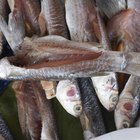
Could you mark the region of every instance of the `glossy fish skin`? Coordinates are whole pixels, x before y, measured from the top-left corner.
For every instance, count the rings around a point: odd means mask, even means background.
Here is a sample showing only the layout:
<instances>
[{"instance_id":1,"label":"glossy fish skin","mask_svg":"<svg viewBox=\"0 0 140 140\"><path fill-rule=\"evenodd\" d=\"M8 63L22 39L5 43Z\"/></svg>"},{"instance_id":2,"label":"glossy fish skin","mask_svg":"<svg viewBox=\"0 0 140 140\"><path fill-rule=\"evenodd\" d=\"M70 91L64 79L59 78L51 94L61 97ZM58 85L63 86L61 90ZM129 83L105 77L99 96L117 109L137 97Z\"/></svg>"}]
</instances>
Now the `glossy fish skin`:
<instances>
[{"instance_id":1,"label":"glossy fish skin","mask_svg":"<svg viewBox=\"0 0 140 140\"><path fill-rule=\"evenodd\" d=\"M82 107L80 95L79 90L79 88L75 80L62 80L64 81L60 81L57 86L56 94L56 98L58 99L61 104L65 109L67 112L76 117L79 117L82 111Z\"/></svg>"},{"instance_id":2,"label":"glossy fish skin","mask_svg":"<svg viewBox=\"0 0 140 140\"><path fill-rule=\"evenodd\" d=\"M139 78L140 77L131 76L126 84L124 89L121 94L119 98L119 101L116 107L115 112L115 121L117 129L119 129L131 127L134 120L138 111L138 107L139 109L139 104L137 104L136 103L136 99L139 95L140 86L139 88L140 83ZM138 105L137 107L136 105L137 105Z\"/></svg>"},{"instance_id":3,"label":"glossy fish skin","mask_svg":"<svg viewBox=\"0 0 140 140\"><path fill-rule=\"evenodd\" d=\"M40 18L44 18L45 24L46 22L46 27L49 35L58 35L68 38L68 31L65 19L64 7L61 1L62 0L42 0L41 4L42 10L40 16Z\"/></svg>"},{"instance_id":4,"label":"glossy fish skin","mask_svg":"<svg viewBox=\"0 0 140 140\"><path fill-rule=\"evenodd\" d=\"M125 0L96 0L96 3L99 9L109 18L113 17L115 15L121 11L122 10L126 9L126 7L127 5Z\"/></svg>"},{"instance_id":5,"label":"glossy fish skin","mask_svg":"<svg viewBox=\"0 0 140 140\"><path fill-rule=\"evenodd\" d=\"M77 41L81 42L94 40L95 41L97 40L95 35L94 33L96 29L97 25L98 26L96 22L96 17L94 3L93 1L89 0L84 1L80 0L75 1L73 0L67 0L65 3L66 15L66 19L67 23L70 33L71 39ZM79 23L80 21L80 25Z\"/></svg>"},{"instance_id":6,"label":"glossy fish skin","mask_svg":"<svg viewBox=\"0 0 140 140\"><path fill-rule=\"evenodd\" d=\"M18 112L19 120L22 131L22 132L26 137L27 138L32 140L36 140L40 139L41 135L41 127L42 129L41 121L41 117L39 113L38 106L37 108L35 93L33 92L31 83L28 81L18 81L13 84L13 89L15 90L16 94L17 101L18 105Z\"/></svg>"},{"instance_id":7,"label":"glossy fish skin","mask_svg":"<svg viewBox=\"0 0 140 140\"><path fill-rule=\"evenodd\" d=\"M32 84L32 88L35 93L37 101L37 105L39 109L39 112L41 116L42 122L41 140L59 140L57 132L56 124L53 112L53 110L50 100L48 100L46 99L44 90L43 90L41 85L40 82L33 81L31 82Z\"/></svg>"},{"instance_id":8,"label":"glossy fish skin","mask_svg":"<svg viewBox=\"0 0 140 140\"><path fill-rule=\"evenodd\" d=\"M82 79L78 79L78 84L80 88L81 96L81 98L85 112L88 118L89 116L90 120L89 120L92 127L92 130L95 134L97 136L105 134L105 127L103 121L103 120L99 106L99 103L96 95L95 92L94 88L92 86L92 82L91 79L87 78ZM84 89L87 88L86 93L83 93L86 91L82 89ZM84 80L86 79L86 81ZM91 86L89 86L90 84ZM90 89L91 88L93 89Z\"/></svg>"},{"instance_id":9,"label":"glossy fish skin","mask_svg":"<svg viewBox=\"0 0 140 140\"><path fill-rule=\"evenodd\" d=\"M6 140L13 140L13 136L12 136L10 131L2 116L2 114L0 114L0 135Z\"/></svg>"}]
</instances>

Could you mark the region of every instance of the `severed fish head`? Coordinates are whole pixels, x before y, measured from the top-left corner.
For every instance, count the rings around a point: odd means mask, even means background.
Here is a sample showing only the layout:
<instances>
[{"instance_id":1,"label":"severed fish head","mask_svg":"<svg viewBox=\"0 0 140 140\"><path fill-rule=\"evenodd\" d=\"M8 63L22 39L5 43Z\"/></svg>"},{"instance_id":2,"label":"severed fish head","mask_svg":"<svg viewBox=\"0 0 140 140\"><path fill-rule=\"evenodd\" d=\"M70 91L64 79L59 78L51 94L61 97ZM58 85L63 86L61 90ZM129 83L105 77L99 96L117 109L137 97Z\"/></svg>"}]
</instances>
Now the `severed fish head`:
<instances>
[{"instance_id":1,"label":"severed fish head","mask_svg":"<svg viewBox=\"0 0 140 140\"><path fill-rule=\"evenodd\" d=\"M61 81L60 81L57 86L56 93L56 97L67 112L72 115L76 117L80 116L80 115L82 111L82 107L79 91L77 84L75 81L65 80Z\"/></svg>"},{"instance_id":2,"label":"severed fish head","mask_svg":"<svg viewBox=\"0 0 140 140\"><path fill-rule=\"evenodd\" d=\"M133 106L133 102L132 98L121 98L118 103L115 110L115 120L116 128L118 129L129 128L131 125L131 119Z\"/></svg>"},{"instance_id":3,"label":"severed fish head","mask_svg":"<svg viewBox=\"0 0 140 140\"><path fill-rule=\"evenodd\" d=\"M118 86L116 76L116 74L112 72L110 72L109 75L105 76L96 77L92 77L92 81L96 91L98 97L100 101L105 108L110 111L114 110L118 101L118 95L119 91L118 90Z\"/></svg>"}]
</instances>

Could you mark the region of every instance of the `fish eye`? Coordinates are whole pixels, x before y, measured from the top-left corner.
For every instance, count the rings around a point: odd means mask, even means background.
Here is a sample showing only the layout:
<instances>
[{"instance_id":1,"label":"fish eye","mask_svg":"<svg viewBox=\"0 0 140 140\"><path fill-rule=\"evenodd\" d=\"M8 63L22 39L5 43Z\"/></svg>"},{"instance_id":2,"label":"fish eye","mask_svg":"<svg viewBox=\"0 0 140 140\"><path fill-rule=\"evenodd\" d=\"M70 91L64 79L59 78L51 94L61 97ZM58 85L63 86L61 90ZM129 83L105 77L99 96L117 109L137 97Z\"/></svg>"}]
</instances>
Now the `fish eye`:
<instances>
[{"instance_id":1,"label":"fish eye","mask_svg":"<svg viewBox=\"0 0 140 140\"><path fill-rule=\"evenodd\" d=\"M118 101L118 97L113 97L112 100L113 102L117 102Z\"/></svg>"},{"instance_id":2,"label":"fish eye","mask_svg":"<svg viewBox=\"0 0 140 140\"><path fill-rule=\"evenodd\" d=\"M125 121L123 123L123 128L129 128L130 126L129 122Z\"/></svg>"},{"instance_id":3,"label":"fish eye","mask_svg":"<svg viewBox=\"0 0 140 140\"><path fill-rule=\"evenodd\" d=\"M75 105L74 107L74 111L78 113L80 113L82 110L82 106L78 104L79 105Z\"/></svg>"}]
</instances>

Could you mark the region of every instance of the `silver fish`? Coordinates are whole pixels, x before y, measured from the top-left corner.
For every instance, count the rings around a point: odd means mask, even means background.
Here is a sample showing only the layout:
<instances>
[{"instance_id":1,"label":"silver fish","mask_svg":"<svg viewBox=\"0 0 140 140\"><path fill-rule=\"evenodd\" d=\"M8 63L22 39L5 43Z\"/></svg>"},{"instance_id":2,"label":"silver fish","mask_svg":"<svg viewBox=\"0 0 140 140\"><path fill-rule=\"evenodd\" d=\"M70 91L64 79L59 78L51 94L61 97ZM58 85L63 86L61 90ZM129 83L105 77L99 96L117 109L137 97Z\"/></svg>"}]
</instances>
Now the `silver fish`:
<instances>
[{"instance_id":1,"label":"silver fish","mask_svg":"<svg viewBox=\"0 0 140 140\"><path fill-rule=\"evenodd\" d=\"M139 81L140 83L139 78L140 77L131 76L125 86L125 87L122 92L119 98L119 101L116 107L115 112L115 121L117 129L127 128L131 126L132 126L132 124L136 116L136 112L138 111L138 106L137 108L136 103L135 101L137 97L138 96L140 91L139 91L140 89L139 84L140 86ZM134 110L136 109L137 111L135 112Z\"/></svg>"},{"instance_id":2,"label":"silver fish","mask_svg":"<svg viewBox=\"0 0 140 140\"><path fill-rule=\"evenodd\" d=\"M67 112L76 117L79 117L82 111L82 107L80 95L78 86L75 80L69 81L71 80L62 80L64 81L60 81L57 86L56 95L56 97L61 104L65 109Z\"/></svg>"},{"instance_id":3,"label":"silver fish","mask_svg":"<svg viewBox=\"0 0 140 140\"><path fill-rule=\"evenodd\" d=\"M126 9L127 5L125 4L127 4L125 0L96 0L97 5L99 9L103 12L104 12L105 15L109 18L111 18L112 17L118 13L122 10Z\"/></svg>"}]
</instances>

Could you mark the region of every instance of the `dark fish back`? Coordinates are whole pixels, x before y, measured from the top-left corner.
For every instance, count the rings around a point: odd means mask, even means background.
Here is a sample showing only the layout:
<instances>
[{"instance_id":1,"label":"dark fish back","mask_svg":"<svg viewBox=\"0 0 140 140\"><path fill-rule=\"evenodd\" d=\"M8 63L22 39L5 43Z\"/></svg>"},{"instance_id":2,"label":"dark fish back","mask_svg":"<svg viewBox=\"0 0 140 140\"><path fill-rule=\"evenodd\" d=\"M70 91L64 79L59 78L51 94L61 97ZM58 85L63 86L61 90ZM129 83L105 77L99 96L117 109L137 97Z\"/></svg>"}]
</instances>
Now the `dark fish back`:
<instances>
[{"instance_id":1,"label":"dark fish back","mask_svg":"<svg viewBox=\"0 0 140 140\"><path fill-rule=\"evenodd\" d=\"M92 124L91 123L92 127L92 128L96 136L99 136L105 134L106 131L103 120L100 107L99 104L99 102L95 93L95 90L94 90L92 82L90 78L80 78L78 79L77 80L78 84L80 89L82 102L84 110L88 118Z\"/></svg>"}]
</instances>

